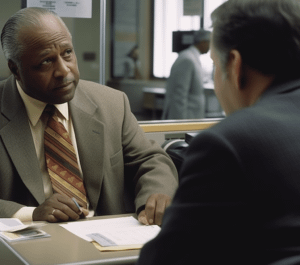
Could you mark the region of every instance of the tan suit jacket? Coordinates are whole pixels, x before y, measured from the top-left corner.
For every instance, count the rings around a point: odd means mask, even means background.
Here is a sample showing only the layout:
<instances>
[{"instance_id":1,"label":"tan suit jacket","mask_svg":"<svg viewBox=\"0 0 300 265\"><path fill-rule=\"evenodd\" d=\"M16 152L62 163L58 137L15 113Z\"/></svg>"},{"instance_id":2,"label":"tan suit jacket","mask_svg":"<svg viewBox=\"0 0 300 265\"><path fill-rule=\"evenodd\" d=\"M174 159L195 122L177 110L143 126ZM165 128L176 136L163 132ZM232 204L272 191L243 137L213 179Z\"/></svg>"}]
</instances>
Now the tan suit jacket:
<instances>
[{"instance_id":1,"label":"tan suit jacket","mask_svg":"<svg viewBox=\"0 0 300 265\"><path fill-rule=\"evenodd\" d=\"M177 172L171 160L157 144L148 140L145 136L131 112L128 100L124 93L96 83L80 80L74 98L68 103L73 122L84 181L91 206L95 211L96 215L115 214L135 211L145 204L148 197L154 193L163 193L172 196L177 188ZM12 76L0 83L0 213L0 217L10 217L23 206L37 206L45 201L42 178L24 104L17 90L15 80ZM135 202L135 208L132 208L131 199Z\"/></svg>"}]
</instances>

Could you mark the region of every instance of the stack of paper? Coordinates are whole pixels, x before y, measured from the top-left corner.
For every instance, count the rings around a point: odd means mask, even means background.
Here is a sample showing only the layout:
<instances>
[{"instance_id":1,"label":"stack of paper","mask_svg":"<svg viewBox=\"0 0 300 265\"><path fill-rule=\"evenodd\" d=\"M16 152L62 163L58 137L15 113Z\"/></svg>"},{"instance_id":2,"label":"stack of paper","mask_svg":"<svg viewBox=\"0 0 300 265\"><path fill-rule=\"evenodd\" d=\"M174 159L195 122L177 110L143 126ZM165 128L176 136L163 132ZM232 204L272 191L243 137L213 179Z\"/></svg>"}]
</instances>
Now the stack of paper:
<instances>
[{"instance_id":1,"label":"stack of paper","mask_svg":"<svg viewBox=\"0 0 300 265\"><path fill-rule=\"evenodd\" d=\"M0 218L0 237L1 237L8 241L16 241L25 240L44 237L48 237L51 236L42 230L36 229L44 225L43 223L38 223L27 225L23 224L19 219L15 218Z\"/></svg>"},{"instance_id":2,"label":"stack of paper","mask_svg":"<svg viewBox=\"0 0 300 265\"><path fill-rule=\"evenodd\" d=\"M131 217L126 217L105 219L93 220L89 221L75 222L65 224L61 224L61 226L76 235L88 241L93 243L99 250L104 251L126 250L131 249L139 249L147 242L155 237L160 231L160 227L156 225L151 225L147 226L142 224L136 219L130 216Z\"/></svg>"}]
</instances>

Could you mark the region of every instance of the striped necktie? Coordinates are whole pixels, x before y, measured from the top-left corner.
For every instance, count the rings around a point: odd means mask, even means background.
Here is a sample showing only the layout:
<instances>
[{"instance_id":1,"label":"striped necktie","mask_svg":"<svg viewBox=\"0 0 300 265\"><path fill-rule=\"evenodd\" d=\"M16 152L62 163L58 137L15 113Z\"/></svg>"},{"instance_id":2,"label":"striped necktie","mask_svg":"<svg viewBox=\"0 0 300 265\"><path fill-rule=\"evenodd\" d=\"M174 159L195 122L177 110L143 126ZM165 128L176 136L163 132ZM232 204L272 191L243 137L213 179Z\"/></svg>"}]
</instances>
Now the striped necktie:
<instances>
[{"instance_id":1,"label":"striped necktie","mask_svg":"<svg viewBox=\"0 0 300 265\"><path fill-rule=\"evenodd\" d=\"M67 131L62 123L58 121L55 111L56 109L54 105L47 105L44 111L49 118L44 133L44 143L46 164L52 185L54 191L72 198L73 196L78 201L81 206L87 208L87 201L86 192L79 168L75 150L72 144L72 142Z\"/></svg>"}]
</instances>

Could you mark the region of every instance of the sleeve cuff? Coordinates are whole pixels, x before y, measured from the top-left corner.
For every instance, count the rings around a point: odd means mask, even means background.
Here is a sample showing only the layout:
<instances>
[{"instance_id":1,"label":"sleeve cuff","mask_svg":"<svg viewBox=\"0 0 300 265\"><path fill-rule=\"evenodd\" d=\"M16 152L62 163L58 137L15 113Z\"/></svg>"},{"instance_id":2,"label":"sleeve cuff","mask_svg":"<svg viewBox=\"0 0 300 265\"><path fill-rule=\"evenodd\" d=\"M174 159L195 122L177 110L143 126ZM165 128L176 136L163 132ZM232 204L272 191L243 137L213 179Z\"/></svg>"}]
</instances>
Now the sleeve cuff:
<instances>
[{"instance_id":1,"label":"sleeve cuff","mask_svg":"<svg viewBox=\"0 0 300 265\"><path fill-rule=\"evenodd\" d=\"M29 221L33 221L32 217L33 213L33 211L34 211L36 207L23 207L19 209L12 217L13 218L17 218L21 221L24 222Z\"/></svg>"}]
</instances>

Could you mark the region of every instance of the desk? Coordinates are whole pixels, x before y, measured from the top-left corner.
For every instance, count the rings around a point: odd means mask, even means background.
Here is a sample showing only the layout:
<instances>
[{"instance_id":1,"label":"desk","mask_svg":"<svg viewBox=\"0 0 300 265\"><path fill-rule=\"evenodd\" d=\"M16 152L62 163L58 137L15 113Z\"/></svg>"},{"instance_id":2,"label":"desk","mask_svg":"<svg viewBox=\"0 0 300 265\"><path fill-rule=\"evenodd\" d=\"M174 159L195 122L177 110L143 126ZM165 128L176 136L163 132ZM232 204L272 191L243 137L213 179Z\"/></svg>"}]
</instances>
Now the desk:
<instances>
[{"instance_id":1,"label":"desk","mask_svg":"<svg viewBox=\"0 0 300 265\"><path fill-rule=\"evenodd\" d=\"M152 118L153 120L160 119L160 117L157 117L157 111L161 111L163 110L164 100L166 92L166 88L150 87L144 87L143 90L143 96L144 94L143 103L143 108L152 110ZM212 83L205 83L204 86L204 93L206 101L206 105L205 110L206 114L205 115L206 118L216 118L223 117L223 111L220 105L218 100L215 95L214 90L214 84Z\"/></svg>"},{"instance_id":2,"label":"desk","mask_svg":"<svg viewBox=\"0 0 300 265\"><path fill-rule=\"evenodd\" d=\"M41 228L52 236L52 237L9 243L0 238L0 264L7 265L22 265L26 264L34 265L41 264L45 265L49 264L94 264L133 264L138 260L139 250L122 251L114 252L101 252L94 247L93 244L82 239L71 233L57 224L50 224L50 223ZM94 217L86 220L118 217L126 215L119 215L117 216L112 216Z\"/></svg>"},{"instance_id":3,"label":"desk","mask_svg":"<svg viewBox=\"0 0 300 265\"><path fill-rule=\"evenodd\" d=\"M165 88L160 88L144 87L143 90L144 97L143 100L143 106L145 109L149 109L152 110L152 120L156 120L157 119L156 115L156 111L159 110L163 110L163 107L166 90ZM158 120L160 118L159 116Z\"/></svg>"}]
</instances>

